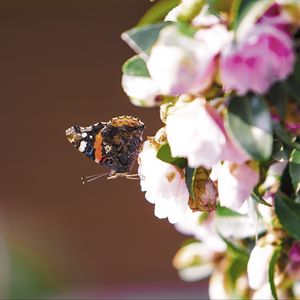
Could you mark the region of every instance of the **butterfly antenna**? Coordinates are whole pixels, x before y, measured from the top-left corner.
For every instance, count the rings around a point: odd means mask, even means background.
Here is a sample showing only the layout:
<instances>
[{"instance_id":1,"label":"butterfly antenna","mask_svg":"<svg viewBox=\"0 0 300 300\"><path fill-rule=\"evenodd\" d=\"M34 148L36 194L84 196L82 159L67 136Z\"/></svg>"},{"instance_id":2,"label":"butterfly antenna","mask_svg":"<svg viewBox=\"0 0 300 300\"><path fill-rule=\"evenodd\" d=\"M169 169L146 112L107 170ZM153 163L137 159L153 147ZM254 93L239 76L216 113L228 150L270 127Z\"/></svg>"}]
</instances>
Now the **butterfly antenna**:
<instances>
[{"instance_id":1,"label":"butterfly antenna","mask_svg":"<svg viewBox=\"0 0 300 300\"><path fill-rule=\"evenodd\" d=\"M104 176L108 175L110 173L104 173L100 174L96 174L83 177L81 177L82 183L83 184L88 183Z\"/></svg>"}]
</instances>

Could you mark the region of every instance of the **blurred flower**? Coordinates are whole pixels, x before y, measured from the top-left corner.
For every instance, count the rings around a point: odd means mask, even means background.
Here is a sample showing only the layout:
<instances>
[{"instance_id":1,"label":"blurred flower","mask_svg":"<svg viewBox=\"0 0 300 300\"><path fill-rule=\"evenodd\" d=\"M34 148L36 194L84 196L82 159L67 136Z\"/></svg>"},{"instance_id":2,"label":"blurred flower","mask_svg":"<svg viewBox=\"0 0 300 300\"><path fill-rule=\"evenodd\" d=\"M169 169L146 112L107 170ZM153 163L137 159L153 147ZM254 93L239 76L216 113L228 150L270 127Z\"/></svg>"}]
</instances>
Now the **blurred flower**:
<instances>
[{"instance_id":1,"label":"blurred flower","mask_svg":"<svg viewBox=\"0 0 300 300\"><path fill-rule=\"evenodd\" d=\"M194 38L189 37L181 33L176 26L172 25L162 30L156 43L152 49L147 65L150 74L162 93L168 95L179 95L185 93L199 93L205 91L211 86L217 67L216 60L216 56L227 41L229 33L224 26L218 25L211 28L199 31Z\"/></svg>"},{"instance_id":2,"label":"blurred flower","mask_svg":"<svg viewBox=\"0 0 300 300\"><path fill-rule=\"evenodd\" d=\"M300 280L300 242L294 242L288 254L289 262L288 260L287 270L288 274L294 279L292 280Z\"/></svg>"},{"instance_id":3,"label":"blurred flower","mask_svg":"<svg viewBox=\"0 0 300 300\"><path fill-rule=\"evenodd\" d=\"M220 19L216 16L209 13L209 7L208 5L204 5L201 10L200 13L191 20L191 24L196 27L206 27L218 24L220 23ZM165 18L165 21L169 21L176 22L177 18L180 14L183 8L183 4L180 4L174 8L169 12ZM186 2L187 1L183 0L182 2Z\"/></svg>"},{"instance_id":4,"label":"blurred flower","mask_svg":"<svg viewBox=\"0 0 300 300\"><path fill-rule=\"evenodd\" d=\"M270 299L274 299L272 293L269 282L267 284L266 282L263 286L256 290L254 292L251 299L254 300Z\"/></svg>"},{"instance_id":5,"label":"blurred flower","mask_svg":"<svg viewBox=\"0 0 300 300\"><path fill-rule=\"evenodd\" d=\"M188 201L189 195L183 174L172 165L162 161L156 157L156 149L150 144L150 140L143 143L143 148L138 157L139 167L138 171L141 181L141 189L146 192L145 197L151 203L155 204L155 215L159 218L168 218L170 223L176 223L183 217L188 208Z\"/></svg>"},{"instance_id":6,"label":"blurred flower","mask_svg":"<svg viewBox=\"0 0 300 300\"><path fill-rule=\"evenodd\" d=\"M193 168L203 166L208 169L215 165L220 161L226 159L231 159L236 162L241 163L245 161L248 157L241 152L231 141L225 131L223 120L213 107L206 103L204 99L198 98L193 101L186 103L179 100L175 105L168 110L168 116L166 120L166 130L169 143L171 148L172 156L187 157L189 166Z\"/></svg>"},{"instance_id":7,"label":"blurred flower","mask_svg":"<svg viewBox=\"0 0 300 300\"><path fill-rule=\"evenodd\" d=\"M173 260L173 265L178 271L179 277L185 281L195 281L203 279L209 276L212 272L214 268L214 262L215 254L213 251L209 251L204 243L195 242L186 245L181 248L176 254Z\"/></svg>"},{"instance_id":8,"label":"blurred flower","mask_svg":"<svg viewBox=\"0 0 300 300\"><path fill-rule=\"evenodd\" d=\"M122 77L122 86L124 91L130 98L131 102L135 105L145 107L151 107L160 105L161 101L160 93L157 86L154 82L150 77L134 76L124 74Z\"/></svg>"},{"instance_id":9,"label":"blurred flower","mask_svg":"<svg viewBox=\"0 0 300 300\"><path fill-rule=\"evenodd\" d=\"M276 27L276 28L281 30L286 33L288 33L289 28L292 21L291 17L283 8L279 3L273 3L266 11L257 21L258 24L269 25Z\"/></svg>"},{"instance_id":10,"label":"blurred flower","mask_svg":"<svg viewBox=\"0 0 300 300\"><path fill-rule=\"evenodd\" d=\"M225 281L226 281L225 277L225 273L223 271L216 269L210 278L209 283L209 298L212 300L221 300L219 299L225 300L229 299L227 300L233 299L231 293L225 288L226 286Z\"/></svg>"},{"instance_id":11,"label":"blurred flower","mask_svg":"<svg viewBox=\"0 0 300 300\"><path fill-rule=\"evenodd\" d=\"M191 235L195 238L204 243L207 248L213 251L218 252L224 252L227 248L225 243L219 235L217 231L215 220L215 213L211 213L209 214L201 212L193 212L189 210L181 221L175 224L175 228L180 232L186 235Z\"/></svg>"},{"instance_id":12,"label":"blurred flower","mask_svg":"<svg viewBox=\"0 0 300 300\"><path fill-rule=\"evenodd\" d=\"M253 249L250 255L247 268L248 275L249 285L252 289L259 289L269 282L269 278L268 274L269 264L275 248L273 245L267 244L261 246L259 242Z\"/></svg>"},{"instance_id":13,"label":"blurred flower","mask_svg":"<svg viewBox=\"0 0 300 300\"><path fill-rule=\"evenodd\" d=\"M256 236L258 234L266 230L261 221L256 219L251 216L247 215L239 215L237 216L227 216L222 217L218 216L216 220L216 226L219 233L224 237L228 239L232 238L235 239L243 239Z\"/></svg>"},{"instance_id":14,"label":"blurred flower","mask_svg":"<svg viewBox=\"0 0 300 300\"><path fill-rule=\"evenodd\" d=\"M227 45L222 52L220 68L221 76L224 86L226 90L236 90L239 94L244 94L250 91L256 92L261 94L265 93L274 82L285 79L293 70L295 58L293 47L293 42L291 38L283 32L275 27L271 26L257 24L241 39L233 42Z\"/></svg>"},{"instance_id":15,"label":"blurred flower","mask_svg":"<svg viewBox=\"0 0 300 300\"><path fill-rule=\"evenodd\" d=\"M258 182L259 178L259 173L247 164L239 165L225 161L222 166L221 170L218 177L218 186L220 205L235 210L239 210L246 200L250 195L253 189Z\"/></svg>"}]
</instances>

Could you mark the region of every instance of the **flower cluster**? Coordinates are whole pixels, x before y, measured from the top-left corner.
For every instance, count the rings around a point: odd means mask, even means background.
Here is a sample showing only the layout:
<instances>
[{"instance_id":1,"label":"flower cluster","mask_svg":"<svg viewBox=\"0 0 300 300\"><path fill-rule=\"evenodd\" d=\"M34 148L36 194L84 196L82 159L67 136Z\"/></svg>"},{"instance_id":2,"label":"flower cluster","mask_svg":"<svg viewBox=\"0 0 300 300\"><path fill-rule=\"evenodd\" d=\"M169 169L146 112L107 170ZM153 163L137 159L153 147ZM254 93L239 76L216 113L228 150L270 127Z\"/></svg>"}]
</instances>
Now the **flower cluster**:
<instances>
[{"instance_id":1,"label":"flower cluster","mask_svg":"<svg viewBox=\"0 0 300 300\"><path fill-rule=\"evenodd\" d=\"M212 299L250 298L255 299L268 299L282 297L297 297L299 290L296 283L300 278L300 113L300 50L298 38L300 34L300 3L295 0L251 1L222 1L184 0L176 7L171 6L175 2L166 0L170 5L169 13L161 15L161 22L151 19L155 6L150 14L146 14L139 26L123 33L122 38L138 53L123 65L122 86L134 105L146 107L159 107L162 127L153 137L148 137L144 143L138 158L141 188L149 202L155 205L154 214L159 218L167 218L181 233L193 236L194 240L181 248L174 258L174 264L183 280L196 280L211 275L209 293ZM156 18L159 14L161 6L157 5Z\"/></svg>"}]
</instances>

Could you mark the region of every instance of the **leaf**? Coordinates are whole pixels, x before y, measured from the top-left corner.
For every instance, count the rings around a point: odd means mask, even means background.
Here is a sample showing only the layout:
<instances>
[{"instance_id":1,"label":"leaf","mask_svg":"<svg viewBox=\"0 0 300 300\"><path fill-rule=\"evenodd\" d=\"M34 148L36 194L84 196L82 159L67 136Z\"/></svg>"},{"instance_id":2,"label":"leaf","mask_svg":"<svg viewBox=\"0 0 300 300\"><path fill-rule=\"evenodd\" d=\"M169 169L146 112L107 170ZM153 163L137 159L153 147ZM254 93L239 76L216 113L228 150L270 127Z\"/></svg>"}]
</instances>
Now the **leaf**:
<instances>
[{"instance_id":1,"label":"leaf","mask_svg":"<svg viewBox=\"0 0 300 300\"><path fill-rule=\"evenodd\" d=\"M153 5L143 16L138 23L137 26L142 26L159 22L163 21L163 20L170 10L171 10L178 5L179 5L180 1L181 0L161 0Z\"/></svg>"},{"instance_id":2,"label":"leaf","mask_svg":"<svg viewBox=\"0 0 300 300\"><path fill-rule=\"evenodd\" d=\"M178 21L177 24L176 24L179 31L186 36L191 37L191 38L194 37L194 36L197 31L198 30L188 24L187 22L182 21Z\"/></svg>"},{"instance_id":3,"label":"leaf","mask_svg":"<svg viewBox=\"0 0 300 300\"><path fill-rule=\"evenodd\" d=\"M245 248L241 247L238 246L233 243L219 234L225 243L226 243L228 252L230 254L234 257L241 259L247 262L248 262L249 258L249 254L247 250Z\"/></svg>"},{"instance_id":4,"label":"leaf","mask_svg":"<svg viewBox=\"0 0 300 300\"><path fill-rule=\"evenodd\" d=\"M243 216L239 213L231 210L229 208L223 207L219 205L218 205L217 209L216 213L217 211L217 216L222 217L226 217L239 216Z\"/></svg>"},{"instance_id":5,"label":"leaf","mask_svg":"<svg viewBox=\"0 0 300 300\"><path fill-rule=\"evenodd\" d=\"M159 148L156 157L157 155L157 158L165 162L176 166L182 169L183 168L186 166L187 162L188 161L184 158L176 157L172 157L170 147L168 143L165 143Z\"/></svg>"},{"instance_id":6,"label":"leaf","mask_svg":"<svg viewBox=\"0 0 300 300\"><path fill-rule=\"evenodd\" d=\"M276 109L281 118L284 118L286 111L289 93L287 88L285 84L281 82L273 85L267 95L267 97L269 101Z\"/></svg>"},{"instance_id":7,"label":"leaf","mask_svg":"<svg viewBox=\"0 0 300 300\"><path fill-rule=\"evenodd\" d=\"M123 64L122 69L123 74L129 75L131 76L150 77L149 71L148 70L146 64L143 59L136 55L128 60Z\"/></svg>"},{"instance_id":8,"label":"leaf","mask_svg":"<svg viewBox=\"0 0 300 300\"><path fill-rule=\"evenodd\" d=\"M255 95L248 95L246 96L235 96L230 99L228 110L228 114L229 126L234 136L241 146L256 160L265 161L270 158L272 151L273 141L271 117L268 109L262 97Z\"/></svg>"},{"instance_id":9,"label":"leaf","mask_svg":"<svg viewBox=\"0 0 300 300\"><path fill-rule=\"evenodd\" d=\"M173 23L174 22L160 22L162 23L153 24L140 27L136 27L123 33L122 33L121 37L133 50L139 54L143 55L143 59L147 58L150 51L150 50L158 38L160 31L167 26Z\"/></svg>"},{"instance_id":10,"label":"leaf","mask_svg":"<svg viewBox=\"0 0 300 300\"><path fill-rule=\"evenodd\" d=\"M232 5L232 9L231 13L232 17L231 28L239 35L243 36L248 29L255 23L258 18L262 16L265 11L270 7L274 0L259 0L261 1L253 0L234 0Z\"/></svg>"},{"instance_id":11,"label":"leaf","mask_svg":"<svg viewBox=\"0 0 300 300\"><path fill-rule=\"evenodd\" d=\"M269 278L270 288L273 296L275 300L278 300L278 298L275 284L274 280L275 274L275 267L278 260L280 256L281 252L281 248L279 247L277 248L276 248L272 256L270 261L268 275L269 273Z\"/></svg>"},{"instance_id":12,"label":"leaf","mask_svg":"<svg viewBox=\"0 0 300 300\"><path fill-rule=\"evenodd\" d=\"M292 97L300 103L300 80L293 74L288 78L286 82L286 86L290 93Z\"/></svg>"},{"instance_id":13,"label":"leaf","mask_svg":"<svg viewBox=\"0 0 300 300\"><path fill-rule=\"evenodd\" d=\"M273 207L272 205L265 201L257 191L253 191L251 194L251 198L256 202L260 204L261 204L265 205L269 207Z\"/></svg>"},{"instance_id":14,"label":"leaf","mask_svg":"<svg viewBox=\"0 0 300 300\"><path fill-rule=\"evenodd\" d=\"M281 124L277 122L273 122L273 128L276 136L286 145L294 149L300 150L300 145L299 143L295 141L295 137L293 137L285 130Z\"/></svg>"},{"instance_id":15,"label":"leaf","mask_svg":"<svg viewBox=\"0 0 300 300\"><path fill-rule=\"evenodd\" d=\"M229 280L230 287L234 290L236 286L236 283L240 276L244 273L246 273L247 268L247 264L246 260L238 258L233 258L226 272L227 277Z\"/></svg>"},{"instance_id":16,"label":"leaf","mask_svg":"<svg viewBox=\"0 0 300 300\"><path fill-rule=\"evenodd\" d=\"M283 161L287 162L289 158L290 154L290 148L286 147L279 139L274 139L273 149L272 154L272 159L273 157L276 161L285 162Z\"/></svg>"},{"instance_id":17,"label":"leaf","mask_svg":"<svg viewBox=\"0 0 300 300\"><path fill-rule=\"evenodd\" d=\"M289 91L293 98L299 102L300 102L300 54L298 54L296 62L294 68L293 74L287 79L286 83L286 87Z\"/></svg>"},{"instance_id":18,"label":"leaf","mask_svg":"<svg viewBox=\"0 0 300 300\"><path fill-rule=\"evenodd\" d=\"M275 202L275 211L281 224L288 233L295 238L295 239L300 240L300 204L298 203L297 203L281 192L276 193Z\"/></svg>"},{"instance_id":19,"label":"leaf","mask_svg":"<svg viewBox=\"0 0 300 300\"><path fill-rule=\"evenodd\" d=\"M299 194L300 192L300 151L298 150L294 150L291 154L289 166L290 178L291 176L293 186L296 194Z\"/></svg>"},{"instance_id":20,"label":"leaf","mask_svg":"<svg viewBox=\"0 0 300 300\"><path fill-rule=\"evenodd\" d=\"M186 184L190 195L192 199L195 199L194 188L194 183L195 185L194 178L195 180L196 170L198 169L191 168L188 166L186 167L185 178Z\"/></svg>"}]
</instances>

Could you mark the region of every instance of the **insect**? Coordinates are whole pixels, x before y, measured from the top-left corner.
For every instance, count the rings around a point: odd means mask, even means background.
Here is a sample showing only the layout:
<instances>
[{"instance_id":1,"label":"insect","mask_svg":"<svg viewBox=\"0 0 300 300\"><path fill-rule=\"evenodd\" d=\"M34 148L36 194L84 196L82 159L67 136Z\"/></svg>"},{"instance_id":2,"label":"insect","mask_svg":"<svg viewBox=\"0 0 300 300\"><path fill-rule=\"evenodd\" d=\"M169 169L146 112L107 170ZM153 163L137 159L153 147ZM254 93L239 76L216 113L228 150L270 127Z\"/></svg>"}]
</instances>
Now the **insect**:
<instances>
[{"instance_id":1,"label":"insect","mask_svg":"<svg viewBox=\"0 0 300 300\"><path fill-rule=\"evenodd\" d=\"M87 127L73 126L66 130L66 134L67 138L73 145L77 149L86 156L103 166L109 168L110 172L103 174L98 174L85 177L82 178L83 183L89 182L105 175L108 175L108 179L112 179L121 177L125 177L129 179L137 179L138 174L129 174L132 167L139 153L143 141L142 136L145 127L143 122L136 118L129 116L120 116L112 119L108 122L101 122Z\"/></svg>"}]
</instances>

